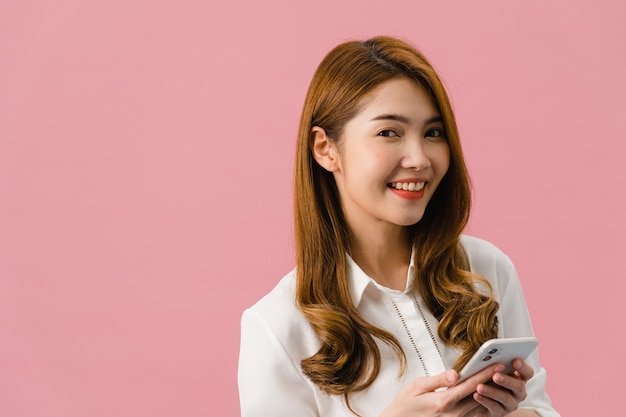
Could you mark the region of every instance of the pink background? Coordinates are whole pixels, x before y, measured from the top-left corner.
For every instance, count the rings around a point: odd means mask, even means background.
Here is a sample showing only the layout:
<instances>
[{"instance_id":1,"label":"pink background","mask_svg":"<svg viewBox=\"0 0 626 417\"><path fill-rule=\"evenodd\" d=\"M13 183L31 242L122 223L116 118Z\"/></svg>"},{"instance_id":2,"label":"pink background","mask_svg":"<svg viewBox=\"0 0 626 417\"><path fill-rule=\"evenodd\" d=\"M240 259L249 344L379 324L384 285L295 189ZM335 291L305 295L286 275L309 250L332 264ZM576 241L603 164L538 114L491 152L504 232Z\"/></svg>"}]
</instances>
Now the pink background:
<instances>
[{"instance_id":1,"label":"pink background","mask_svg":"<svg viewBox=\"0 0 626 417\"><path fill-rule=\"evenodd\" d=\"M474 183L475 205L469 232L494 242L512 257L518 268L532 314L553 401L564 416L619 415L625 369L621 337L624 316L625 142L624 130L626 9L621 1L396 1L276 0L237 2L140 0L90 1L0 0L0 415L4 417L153 416L238 416L236 377L240 312L268 291L292 266L291 183L294 143L299 113L310 77L325 53L341 41L381 34L402 36L421 48L439 69L451 93Z\"/></svg>"}]
</instances>

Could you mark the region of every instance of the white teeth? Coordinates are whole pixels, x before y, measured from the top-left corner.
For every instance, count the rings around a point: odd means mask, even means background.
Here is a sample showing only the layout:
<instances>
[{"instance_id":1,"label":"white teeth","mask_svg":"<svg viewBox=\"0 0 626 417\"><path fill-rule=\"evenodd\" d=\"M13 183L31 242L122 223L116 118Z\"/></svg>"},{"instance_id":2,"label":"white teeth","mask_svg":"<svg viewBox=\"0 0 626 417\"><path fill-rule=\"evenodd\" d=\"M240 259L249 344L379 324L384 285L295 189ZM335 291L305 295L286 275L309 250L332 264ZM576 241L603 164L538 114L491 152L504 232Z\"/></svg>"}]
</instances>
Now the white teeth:
<instances>
[{"instance_id":1,"label":"white teeth","mask_svg":"<svg viewBox=\"0 0 626 417\"><path fill-rule=\"evenodd\" d=\"M419 191L424 188L425 184L425 182L406 182L404 183L398 182L394 183L391 183L391 186L396 189L399 190L415 191Z\"/></svg>"}]
</instances>

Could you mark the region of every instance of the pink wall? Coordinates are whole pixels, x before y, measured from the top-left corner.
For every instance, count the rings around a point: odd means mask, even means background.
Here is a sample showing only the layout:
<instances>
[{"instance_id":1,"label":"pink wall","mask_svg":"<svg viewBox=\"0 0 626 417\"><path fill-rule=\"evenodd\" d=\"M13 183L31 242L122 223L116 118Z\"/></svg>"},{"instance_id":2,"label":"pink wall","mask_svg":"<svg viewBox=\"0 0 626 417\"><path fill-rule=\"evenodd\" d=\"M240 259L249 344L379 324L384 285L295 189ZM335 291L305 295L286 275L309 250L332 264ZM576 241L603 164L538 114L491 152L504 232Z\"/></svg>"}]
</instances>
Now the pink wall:
<instances>
[{"instance_id":1,"label":"pink wall","mask_svg":"<svg viewBox=\"0 0 626 417\"><path fill-rule=\"evenodd\" d=\"M122 0L93 2L62 0L56 2L3 0L0 4L0 415L4 417L238 416L236 381L240 313L266 292L292 266L291 171L297 122L307 83L323 55L340 41L380 34L399 35L420 46L439 68L451 92L475 186L475 208L469 232L491 240L509 253L519 270L540 340L541 357L549 372L549 392L565 417L616 415L625 369L614 334L621 334L624 305L623 260L625 139L622 126L626 93L625 5L618 1L405 1L319 0L306 3L288 0L235 2Z\"/></svg>"}]
</instances>

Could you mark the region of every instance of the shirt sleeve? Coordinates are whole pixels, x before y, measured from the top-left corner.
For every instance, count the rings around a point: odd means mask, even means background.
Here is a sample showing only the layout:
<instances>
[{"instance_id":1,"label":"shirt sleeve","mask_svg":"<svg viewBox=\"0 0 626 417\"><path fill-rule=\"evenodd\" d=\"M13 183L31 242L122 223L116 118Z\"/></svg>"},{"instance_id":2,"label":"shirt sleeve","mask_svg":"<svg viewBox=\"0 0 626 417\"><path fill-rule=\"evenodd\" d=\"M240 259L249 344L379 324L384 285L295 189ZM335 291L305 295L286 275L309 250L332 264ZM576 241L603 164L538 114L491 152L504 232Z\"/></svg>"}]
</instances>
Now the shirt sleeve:
<instances>
[{"instance_id":1,"label":"shirt sleeve","mask_svg":"<svg viewBox=\"0 0 626 417\"><path fill-rule=\"evenodd\" d=\"M241 412L241 417L291 417L295 416L310 417L318 417L314 392L309 382L299 370L299 364L294 363L281 342L276 336L267 322L256 312L249 309L244 312L241 323L241 337L238 378Z\"/></svg>"},{"instance_id":2,"label":"shirt sleeve","mask_svg":"<svg viewBox=\"0 0 626 417\"><path fill-rule=\"evenodd\" d=\"M534 336L531 320L516 270L508 257L504 256L506 262L504 266L506 279L502 284L503 288L500 288L500 314L499 324L501 337L515 337ZM520 408L532 409L543 417L560 417L559 413L553 409L551 401L546 392L546 370L541 367L537 350L535 350L526 361L534 368L534 376L526 383L527 399L520 403Z\"/></svg>"}]
</instances>

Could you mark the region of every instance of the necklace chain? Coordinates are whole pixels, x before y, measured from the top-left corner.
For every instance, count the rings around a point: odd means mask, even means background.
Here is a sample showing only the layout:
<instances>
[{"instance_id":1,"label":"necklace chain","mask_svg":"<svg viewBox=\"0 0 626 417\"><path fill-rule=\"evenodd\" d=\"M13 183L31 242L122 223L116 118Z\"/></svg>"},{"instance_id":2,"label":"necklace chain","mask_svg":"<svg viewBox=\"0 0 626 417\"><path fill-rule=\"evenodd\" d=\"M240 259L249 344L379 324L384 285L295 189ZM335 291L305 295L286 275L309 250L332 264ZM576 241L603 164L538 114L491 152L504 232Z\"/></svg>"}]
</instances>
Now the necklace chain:
<instances>
[{"instance_id":1,"label":"necklace chain","mask_svg":"<svg viewBox=\"0 0 626 417\"><path fill-rule=\"evenodd\" d=\"M416 305L421 317L425 324L428 332L433 342L440 357L443 359L443 356L441 352L438 344L431 329L429 324L417 299L414 292L411 294L415 304Z\"/></svg>"},{"instance_id":2,"label":"necklace chain","mask_svg":"<svg viewBox=\"0 0 626 417\"><path fill-rule=\"evenodd\" d=\"M412 346L418 357L423 369L426 376L430 376L430 373L427 368L424 359L421 354L409 329L405 319L400 310L396 302L393 297L389 296L392 304L400 320ZM412 293L412 299L423 321L440 357L443 359L443 357L439 348L438 344L426 319L422 309L414 293Z\"/></svg>"}]
</instances>

